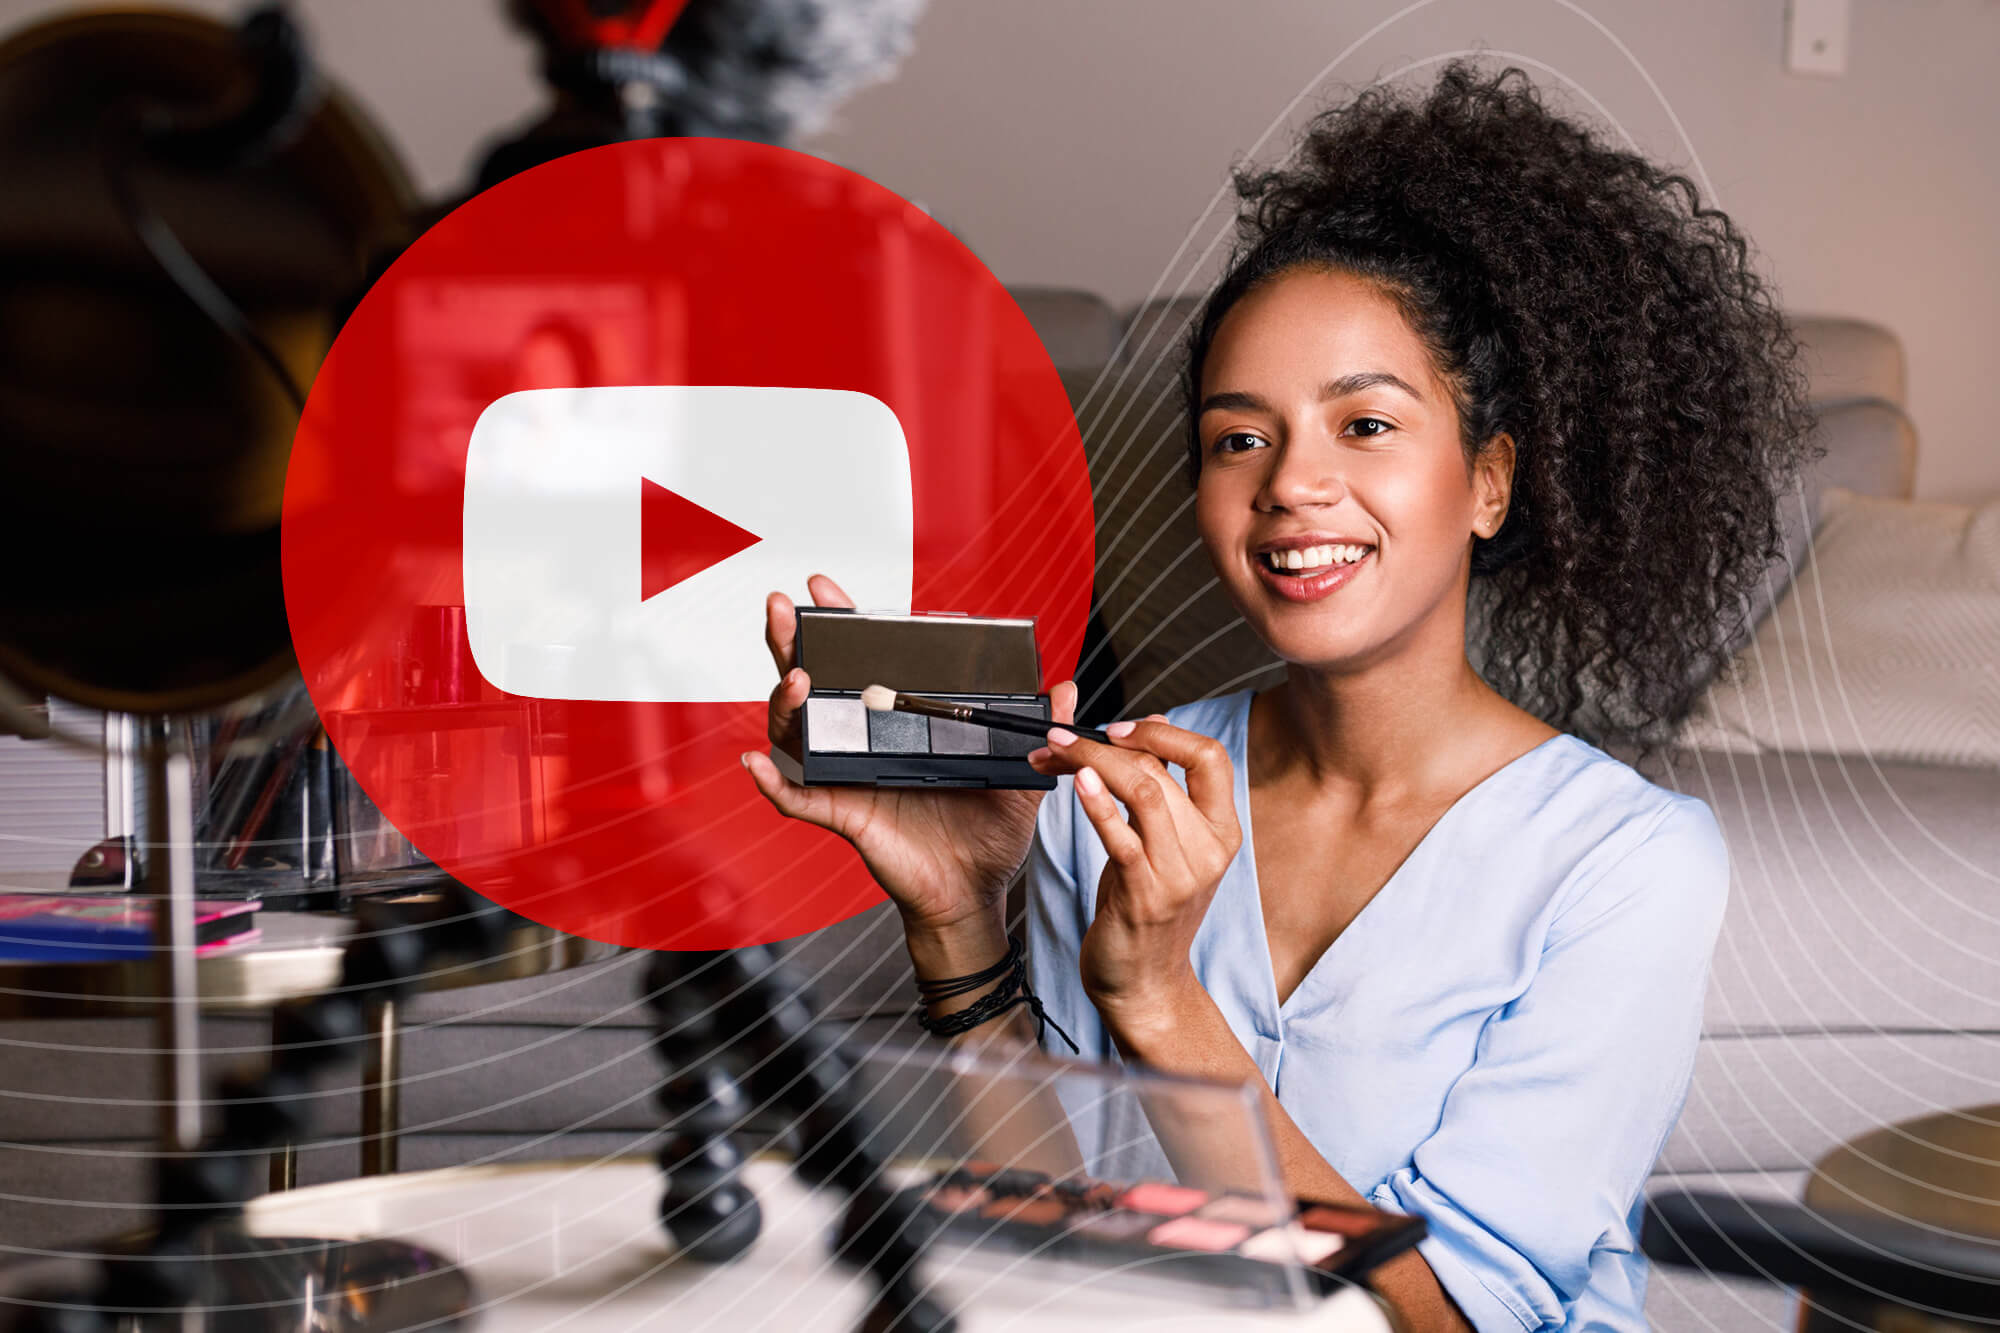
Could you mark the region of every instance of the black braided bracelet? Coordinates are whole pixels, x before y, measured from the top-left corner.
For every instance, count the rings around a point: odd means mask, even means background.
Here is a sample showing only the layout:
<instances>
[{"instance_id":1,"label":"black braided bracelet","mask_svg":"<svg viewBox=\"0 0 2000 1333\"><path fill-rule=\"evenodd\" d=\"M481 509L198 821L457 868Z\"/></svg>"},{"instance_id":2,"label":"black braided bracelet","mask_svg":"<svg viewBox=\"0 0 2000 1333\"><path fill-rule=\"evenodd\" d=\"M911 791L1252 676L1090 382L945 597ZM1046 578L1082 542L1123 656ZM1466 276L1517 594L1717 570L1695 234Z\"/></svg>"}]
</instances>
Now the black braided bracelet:
<instances>
[{"instance_id":1,"label":"black braided bracelet","mask_svg":"<svg viewBox=\"0 0 2000 1333\"><path fill-rule=\"evenodd\" d=\"M1038 1042L1044 1025L1054 1030L1074 1052L1081 1053L1076 1043L1045 1011L1041 1000L1027 987L1025 947L1018 936L1010 936L1007 955L999 962L976 973L935 980L917 979L917 988L922 1002L917 1013L918 1024L926 1031L948 1039L980 1025L1024 1003L1036 1019ZM966 1007L938 1018L930 1017L926 1008L932 1003L969 993L997 980L1002 983Z\"/></svg>"}]
</instances>

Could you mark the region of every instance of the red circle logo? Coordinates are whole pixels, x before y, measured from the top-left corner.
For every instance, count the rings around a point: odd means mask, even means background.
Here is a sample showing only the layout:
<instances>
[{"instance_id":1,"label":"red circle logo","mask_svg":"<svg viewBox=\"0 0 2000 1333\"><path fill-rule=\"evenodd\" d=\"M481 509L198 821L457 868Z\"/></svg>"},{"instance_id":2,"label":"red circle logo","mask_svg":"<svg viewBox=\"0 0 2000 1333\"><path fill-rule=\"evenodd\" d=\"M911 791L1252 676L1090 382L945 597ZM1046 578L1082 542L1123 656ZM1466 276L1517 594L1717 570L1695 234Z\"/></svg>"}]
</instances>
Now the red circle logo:
<instances>
[{"instance_id":1,"label":"red circle logo","mask_svg":"<svg viewBox=\"0 0 2000 1333\"><path fill-rule=\"evenodd\" d=\"M577 935L648 948L719 948L784 939L841 920L884 900L847 843L770 811L737 762L742 750L765 747L764 702L777 677L762 640L764 594L779 588L805 606L807 576L828 573L865 607L1035 618L1044 690L1074 669L1087 612L1095 552L1089 486L1076 424L1057 373L1017 305L965 246L918 208L855 173L787 149L722 140L672 139L600 147L540 166L473 197L419 238L362 300L333 344L300 422L286 483L282 553L288 613L305 680L340 756L392 825L449 874L522 914Z\"/></svg>"}]
</instances>

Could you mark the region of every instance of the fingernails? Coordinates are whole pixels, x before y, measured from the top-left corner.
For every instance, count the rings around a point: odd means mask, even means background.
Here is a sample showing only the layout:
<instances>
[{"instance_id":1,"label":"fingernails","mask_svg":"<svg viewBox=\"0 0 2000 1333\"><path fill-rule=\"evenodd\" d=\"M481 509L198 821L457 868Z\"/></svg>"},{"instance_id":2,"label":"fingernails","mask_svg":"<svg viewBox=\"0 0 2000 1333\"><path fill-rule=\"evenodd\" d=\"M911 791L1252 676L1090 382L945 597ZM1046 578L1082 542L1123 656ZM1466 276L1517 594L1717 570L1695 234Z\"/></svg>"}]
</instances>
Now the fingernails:
<instances>
[{"instance_id":1,"label":"fingernails","mask_svg":"<svg viewBox=\"0 0 2000 1333\"><path fill-rule=\"evenodd\" d=\"M1075 776L1075 784L1078 790L1087 795L1095 796L1104 792L1104 785L1101 778L1090 767L1083 767L1078 770Z\"/></svg>"},{"instance_id":2,"label":"fingernails","mask_svg":"<svg viewBox=\"0 0 2000 1333\"><path fill-rule=\"evenodd\" d=\"M1110 723L1104 726L1103 730L1109 735L1115 738L1121 738L1130 734L1136 728L1136 723L1127 719Z\"/></svg>"},{"instance_id":3,"label":"fingernails","mask_svg":"<svg viewBox=\"0 0 2000 1333\"><path fill-rule=\"evenodd\" d=\"M1030 764L1045 762L1053 757L1053 751L1047 747L1041 747L1029 753L1026 758Z\"/></svg>"},{"instance_id":4,"label":"fingernails","mask_svg":"<svg viewBox=\"0 0 2000 1333\"><path fill-rule=\"evenodd\" d=\"M738 760L747 771L750 766L751 753L747 751L741 753Z\"/></svg>"},{"instance_id":5,"label":"fingernails","mask_svg":"<svg viewBox=\"0 0 2000 1333\"><path fill-rule=\"evenodd\" d=\"M804 678L804 674L800 668L793 668L786 674L785 683L788 688L795 686Z\"/></svg>"},{"instance_id":6,"label":"fingernails","mask_svg":"<svg viewBox=\"0 0 2000 1333\"><path fill-rule=\"evenodd\" d=\"M1047 738L1051 746L1066 747L1078 739L1075 734L1062 727L1055 727L1048 731Z\"/></svg>"}]
</instances>

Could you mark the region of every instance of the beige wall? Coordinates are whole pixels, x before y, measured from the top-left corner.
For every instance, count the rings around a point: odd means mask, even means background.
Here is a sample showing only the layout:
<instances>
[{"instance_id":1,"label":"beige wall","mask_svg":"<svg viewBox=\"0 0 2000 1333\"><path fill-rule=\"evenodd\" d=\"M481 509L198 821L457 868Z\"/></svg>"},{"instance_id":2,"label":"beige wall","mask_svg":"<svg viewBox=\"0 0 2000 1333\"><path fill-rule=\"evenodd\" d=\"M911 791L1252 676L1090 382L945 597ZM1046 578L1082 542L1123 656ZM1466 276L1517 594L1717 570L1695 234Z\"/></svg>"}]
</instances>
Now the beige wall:
<instances>
[{"instance_id":1,"label":"beige wall","mask_svg":"<svg viewBox=\"0 0 2000 1333\"><path fill-rule=\"evenodd\" d=\"M1120 304L1201 281L1200 253L1223 236L1224 212L1206 211L1231 162L1251 150L1299 93L1313 100L1409 63L1478 44L1540 63L1538 79L1572 86L1578 108L1595 100L1646 152L1685 165L1698 156L1722 205L1747 226L1793 309L1877 319L1902 334L1910 357L1910 404L1923 438L1919 494L1961 501L2000 494L2000 451L1985 428L1997 405L2000 316L2000 0L1854 0L1849 73L1838 80L1788 75L1783 68L1783 0L1440 0L1413 6L1320 80L1327 63L1405 4L1387 0L934 0L898 81L862 94L813 146L925 204L959 229L1005 281L1090 286ZM324 57L379 114L428 186L456 181L479 141L537 101L526 48L498 19L499 0L306 0ZM63 6L40 0L0 0L0 26ZM1283 124L1258 155L1283 152Z\"/></svg>"}]
</instances>

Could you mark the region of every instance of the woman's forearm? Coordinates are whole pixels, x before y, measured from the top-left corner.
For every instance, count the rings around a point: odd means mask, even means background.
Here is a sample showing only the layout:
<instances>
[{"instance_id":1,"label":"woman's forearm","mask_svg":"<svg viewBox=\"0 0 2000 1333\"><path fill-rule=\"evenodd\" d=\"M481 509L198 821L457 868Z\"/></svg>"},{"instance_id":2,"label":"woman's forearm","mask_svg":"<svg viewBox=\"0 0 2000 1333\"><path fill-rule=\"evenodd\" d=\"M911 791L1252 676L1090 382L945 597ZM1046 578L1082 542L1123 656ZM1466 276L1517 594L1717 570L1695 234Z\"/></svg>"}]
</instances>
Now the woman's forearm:
<instances>
[{"instance_id":1,"label":"woman's forearm","mask_svg":"<svg viewBox=\"0 0 2000 1333\"><path fill-rule=\"evenodd\" d=\"M985 1068L953 1080L959 1100L958 1141L966 1145L969 1155L1060 1175L1081 1169L1082 1161L1064 1110L1041 1068L1034 1021L1023 1005L949 1039L953 1049L978 1053ZM1009 943L1000 906L991 915L949 927L906 928L906 941L918 980L933 981L982 972L1007 955ZM926 1005L932 1019L964 1009L1003 983L1000 979L971 992Z\"/></svg>"},{"instance_id":2,"label":"woman's forearm","mask_svg":"<svg viewBox=\"0 0 2000 1333\"><path fill-rule=\"evenodd\" d=\"M1277 1099L1256 1064L1206 990L1197 985L1137 1006L1098 1006L1115 1043L1125 1059L1166 1072L1254 1085L1270 1134L1284 1188L1290 1195L1366 1207L1368 1200L1317 1151ZM1470 1324L1439 1283L1427 1261L1413 1250L1377 1268L1370 1282L1416 1333L1470 1330ZM1153 1117L1154 1130L1183 1178L1197 1181L1220 1174L1242 1181L1248 1177L1246 1164L1231 1159L1228 1148L1197 1125L1178 1124L1171 1118Z\"/></svg>"}]
</instances>

